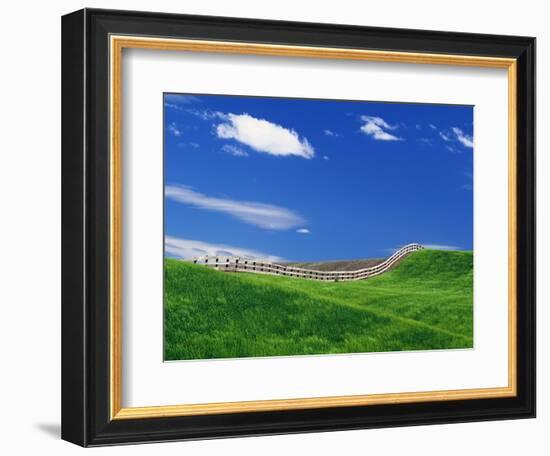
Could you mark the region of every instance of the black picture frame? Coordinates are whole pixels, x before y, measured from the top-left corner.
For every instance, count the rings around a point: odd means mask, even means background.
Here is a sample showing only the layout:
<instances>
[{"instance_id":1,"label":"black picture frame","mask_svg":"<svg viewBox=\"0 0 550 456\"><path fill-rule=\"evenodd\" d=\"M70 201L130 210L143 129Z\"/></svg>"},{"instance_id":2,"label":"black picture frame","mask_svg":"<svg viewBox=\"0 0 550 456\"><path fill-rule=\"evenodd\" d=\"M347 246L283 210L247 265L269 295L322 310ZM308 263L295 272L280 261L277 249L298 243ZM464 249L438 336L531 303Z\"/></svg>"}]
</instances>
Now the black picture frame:
<instances>
[{"instance_id":1,"label":"black picture frame","mask_svg":"<svg viewBox=\"0 0 550 456\"><path fill-rule=\"evenodd\" d=\"M128 443L357 429L535 417L535 38L488 35L215 17L90 9L84 9L62 17L62 438L84 447ZM460 55L517 58L517 220L517 333L517 395L513 397L257 412L119 420L110 420L109 282L109 37L113 34L247 42Z\"/></svg>"}]
</instances>

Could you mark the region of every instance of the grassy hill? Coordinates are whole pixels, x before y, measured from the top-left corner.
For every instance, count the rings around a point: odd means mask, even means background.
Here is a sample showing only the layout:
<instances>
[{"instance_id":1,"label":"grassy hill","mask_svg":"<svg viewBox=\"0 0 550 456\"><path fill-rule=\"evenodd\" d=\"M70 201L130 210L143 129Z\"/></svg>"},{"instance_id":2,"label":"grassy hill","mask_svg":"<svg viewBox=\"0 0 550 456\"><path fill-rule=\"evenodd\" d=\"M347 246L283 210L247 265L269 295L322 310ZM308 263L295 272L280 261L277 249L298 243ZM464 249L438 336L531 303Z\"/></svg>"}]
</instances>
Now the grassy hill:
<instances>
[{"instance_id":1,"label":"grassy hill","mask_svg":"<svg viewBox=\"0 0 550 456\"><path fill-rule=\"evenodd\" d=\"M241 273L223 273L198 265L167 259L165 266L165 359L169 360L369 352L436 349L468 348L473 346L473 252L421 250L405 258L398 267L376 278L353 282L320 282L297 278Z\"/></svg>"}]
</instances>

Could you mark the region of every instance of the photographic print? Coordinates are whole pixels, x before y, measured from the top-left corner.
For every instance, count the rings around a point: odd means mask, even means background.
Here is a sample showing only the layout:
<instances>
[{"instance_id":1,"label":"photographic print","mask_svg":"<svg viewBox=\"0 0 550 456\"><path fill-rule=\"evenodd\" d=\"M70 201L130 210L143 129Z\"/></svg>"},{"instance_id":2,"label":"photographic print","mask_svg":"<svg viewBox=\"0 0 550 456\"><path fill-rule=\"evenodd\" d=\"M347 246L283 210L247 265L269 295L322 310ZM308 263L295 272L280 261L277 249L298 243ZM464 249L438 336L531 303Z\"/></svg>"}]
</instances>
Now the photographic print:
<instances>
[{"instance_id":1,"label":"photographic print","mask_svg":"<svg viewBox=\"0 0 550 456\"><path fill-rule=\"evenodd\" d=\"M62 25L62 439L83 446L94 446L527 418L536 417L536 372L535 37L526 37L125 11L91 9L65 14Z\"/></svg>"},{"instance_id":2,"label":"photographic print","mask_svg":"<svg viewBox=\"0 0 550 456\"><path fill-rule=\"evenodd\" d=\"M164 357L165 361L280 356L318 355L473 348L473 106L195 94L164 93Z\"/></svg>"}]
</instances>

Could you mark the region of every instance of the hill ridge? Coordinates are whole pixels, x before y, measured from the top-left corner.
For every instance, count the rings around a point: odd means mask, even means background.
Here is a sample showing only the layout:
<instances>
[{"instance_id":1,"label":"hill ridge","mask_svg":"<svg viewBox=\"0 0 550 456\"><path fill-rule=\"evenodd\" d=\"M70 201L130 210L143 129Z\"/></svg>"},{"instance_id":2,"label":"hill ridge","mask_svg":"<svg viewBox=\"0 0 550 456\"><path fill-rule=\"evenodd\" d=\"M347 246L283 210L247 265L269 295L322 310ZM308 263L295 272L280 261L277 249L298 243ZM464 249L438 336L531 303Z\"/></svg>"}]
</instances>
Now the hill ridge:
<instances>
[{"instance_id":1,"label":"hill ridge","mask_svg":"<svg viewBox=\"0 0 550 456\"><path fill-rule=\"evenodd\" d=\"M351 270L325 270L311 269L266 261L246 258L234 257L206 256L200 257L196 257L188 261L224 272L244 272L285 276L302 278L321 281L352 281L361 280L377 276L386 272L405 257L412 253L424 249L422 245L416 243L412 243L404 246L394 252L391 256L372 266Z\"/></svg>"}]
</instances>

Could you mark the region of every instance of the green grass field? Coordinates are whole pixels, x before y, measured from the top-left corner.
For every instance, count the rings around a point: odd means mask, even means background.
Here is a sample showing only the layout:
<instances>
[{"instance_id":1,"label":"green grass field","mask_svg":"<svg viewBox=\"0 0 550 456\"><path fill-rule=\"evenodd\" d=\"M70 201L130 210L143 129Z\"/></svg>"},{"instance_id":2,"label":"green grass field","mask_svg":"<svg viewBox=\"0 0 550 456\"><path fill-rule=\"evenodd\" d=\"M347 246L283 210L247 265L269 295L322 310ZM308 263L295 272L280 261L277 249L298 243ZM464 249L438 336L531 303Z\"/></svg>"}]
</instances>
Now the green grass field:
<instances>
[{"instance_id":1,"label":"green grass field","mask_svg":"<svg viewBox=\"0 0 550 456\"><path fill-rule=\"evenodd\" d=\"M321 282L304 279L244 273L224 273L201 266L168 259L165 264L165 360L172 360L370 352L438 349L469 348L473 346L473 252L422 250L407 257L394 269L376 278L353 282Z\"/></svg>"}]
</instances>

